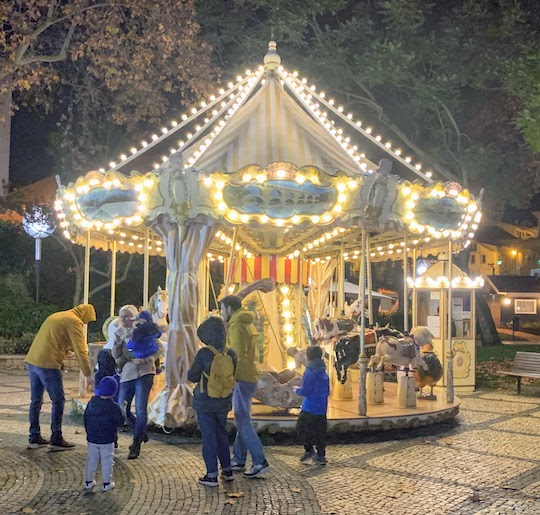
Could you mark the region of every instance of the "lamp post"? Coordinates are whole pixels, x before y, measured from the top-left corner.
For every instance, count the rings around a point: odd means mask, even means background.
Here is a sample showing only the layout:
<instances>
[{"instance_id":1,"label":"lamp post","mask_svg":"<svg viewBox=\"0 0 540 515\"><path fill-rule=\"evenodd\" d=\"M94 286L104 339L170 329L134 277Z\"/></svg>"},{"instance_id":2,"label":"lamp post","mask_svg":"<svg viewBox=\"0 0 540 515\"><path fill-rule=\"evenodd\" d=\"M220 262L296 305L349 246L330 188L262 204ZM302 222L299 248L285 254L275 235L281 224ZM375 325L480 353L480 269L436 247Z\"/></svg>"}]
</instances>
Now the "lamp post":
<instances>
[{"instance_id":1,"label":"lamp post","mask_svg":"<svg viewBox=\"0 0 540 515\"><path fill-rule=\"evenodd\" d=\"M513 270L514 274L517 269L517 254L518 254L517 250L513 249L512 249L510 253L513 258Z\"/></svg>"},{"instance_id":2,"label":"lamp post","mask_svg":"<svg viewBox=\"0 0 540 515\"><path fill-rule=\"evenodd\" d=\"M32 211L26 213L22 221L23 227L26 233L35 239L35 263L36 285L36 303L39 303L40 278L41 258L42 240L52 234L56 227L51 218L39 207L35 207Z\"/></svg>"}]
</instances>

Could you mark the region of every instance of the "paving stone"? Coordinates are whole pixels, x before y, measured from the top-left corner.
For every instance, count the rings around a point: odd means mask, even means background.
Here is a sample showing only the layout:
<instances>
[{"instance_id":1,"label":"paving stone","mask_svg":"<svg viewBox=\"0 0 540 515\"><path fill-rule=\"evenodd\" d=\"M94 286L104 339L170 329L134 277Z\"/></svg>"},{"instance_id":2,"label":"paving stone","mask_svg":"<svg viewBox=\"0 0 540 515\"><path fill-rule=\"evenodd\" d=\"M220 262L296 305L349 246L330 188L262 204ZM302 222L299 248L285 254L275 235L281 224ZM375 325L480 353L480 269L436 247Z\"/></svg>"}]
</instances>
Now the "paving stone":
<instances>
[{"instance_id":1,"label":"paving stone","mask_svg":"<svg viewBox=\"0 0 540 515\"><path fill-rule=\"evenodd\" d=\"M151 515L180 513L190 515L265 514L348 515L382 513L391 515L496 514L540 514L540 399L493 392L480 392L464 397L461 412L455 424L422 428L412 432L413 438L392 440L383 434L380 442L372 435L354 444L328 446L328 466L302 465L298 459L302 452L300 446L267 447L267 455L273 469L266 479L246 480L239 473L232 484L222 484L216 489L208 489L196 483L204 469L199 443L193 439L153 434L137 460L126 461L129 434L120 434L114 473L117 489L103 494L98 487L88 493L82 487L86 451L84 431L80 423L65 415L64 426L65 437L79 444L73 451L49 454L45 449L27 450L29 390L27 375L15 371L9 374L0 373L0 513L8 515L17 513L56 514L130 514ZM43 406L42 426L47 437L50 409L50 401ZM65 375L65 390L77 387L77 374L69 373ZM243 492L244 497L230 498L228 493Z\"/></svg>"}]
</instances>

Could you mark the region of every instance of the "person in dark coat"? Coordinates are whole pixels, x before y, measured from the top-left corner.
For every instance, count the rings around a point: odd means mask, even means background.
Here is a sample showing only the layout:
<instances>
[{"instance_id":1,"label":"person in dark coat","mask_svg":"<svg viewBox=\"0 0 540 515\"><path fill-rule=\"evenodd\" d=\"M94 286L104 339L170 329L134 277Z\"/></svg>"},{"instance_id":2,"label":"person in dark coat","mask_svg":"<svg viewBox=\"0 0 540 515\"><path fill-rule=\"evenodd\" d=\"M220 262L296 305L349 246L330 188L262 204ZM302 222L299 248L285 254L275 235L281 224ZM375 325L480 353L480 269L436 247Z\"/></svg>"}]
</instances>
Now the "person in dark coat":
<instances>
[{"instance_id":1,"label":"person in dark coat","mask_svg":"<svg viewBox=\"0 0 540 515\"><path fill-rule=\"evenodd\" d=\"M102 488L103 493L111 490L116 486L112 479L112 472L114 461L114 444L118 428L124 424L124 416L119 406L113 399L118 390L118 383L114 377L104 377L100 382L99 388L95 390L94 395L88 404L84 413L84 424L87 435L87 444L88 450L86 466L85 489L90 491L96 484L94 477L97 465L101 461L103 483Z\"/></svg>"},{"instance_id":2,"label":"person in dark coat","mask_svg":"<svg viewBox=\"0 0 540 515\"><path fill-rule=\"evenodd\" d=\"M104 349L99 352L97 358L97 367L98 369L94 376L95 388L99 388L99 384L101 380L105 377L114 377L119 383L120 379L120 375L116 372L116 362L112 355L111 351L108 349ZM113 398L114 402L118 402L118 391Z\"/></svg>"},{"instance_id":3,"label":"person in dark coat","mask_svg":"<svg viewBox=\"0 0 540 515\"><path fill-rule=\"evenodd\" d=\"M311 459L315 464L326 465L326 444L327 422L326 415L330 390L328 377L325 364L322 358L322 349L318 346L310 346L307 350L308 365L304 373L302 386L295 391L299 395L305 397L297 423L297 432L303 443L305 452L299 460L303 463L307 463Z\"/></svg>"},{"instance_id":4,"label":"person in dark coat","mask_svg":"<svg viewBox=\"0 0 540 515\"><path fill-rule=\"evenodd\" d=\"M208 378L216 353L207 347L212 347L217 351L223 353L225 349L226 336L225 325L220 317L211 316L200 325L197 330L197 336L207 346L200 349L196 355L192 366L188 372L188 380L196 384L194 389L193 406L197 413L197 417L202 438L202 452L207 471L205 475L198 480L201 485L213 487L218 486L218 458L221 465L223 480L230 481L234 479L231 464L229 445L227 437L227 414L232 408L232 387L230 394L223 398L213 398L207 394ZM225 353L231 357L234 369L236 369L237 361L236 353L229 348Z\"/></svg>"}]
</instances>

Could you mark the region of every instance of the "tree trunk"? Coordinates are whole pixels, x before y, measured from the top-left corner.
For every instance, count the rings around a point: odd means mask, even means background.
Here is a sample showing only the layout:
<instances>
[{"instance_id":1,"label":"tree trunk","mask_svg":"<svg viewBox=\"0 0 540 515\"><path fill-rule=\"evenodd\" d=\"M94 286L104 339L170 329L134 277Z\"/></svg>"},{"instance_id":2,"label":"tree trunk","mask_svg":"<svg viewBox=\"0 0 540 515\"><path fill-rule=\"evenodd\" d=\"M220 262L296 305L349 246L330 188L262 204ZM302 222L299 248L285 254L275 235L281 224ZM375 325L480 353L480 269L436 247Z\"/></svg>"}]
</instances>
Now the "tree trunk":
<instances>
[{"instance_id":1,"label":"tree trunk","mask_svg":"<svg viewBox=\"0 0 540 515\"><path fill-rule=\"evenodd\" d=\"M482 346L486 346L501 345L502 343L487 302L481 290L475 290L476 310L476 319L478 330L480 334ZM470 246L455 257L454 262L458 267L470 276L470 271L468 266L471 248Z\"/></svg>"},{"instance_id":2,"label":"tree trunk","mask_svg":"<svg viewBox=\"0 0 540 515\"><path fill-rule=\"evenodd\" d=\"M11 110L11 88L9 85L0 86L0 197L4 196L7 192L9 177L10 149Z\"/></svg>"}]
</instances>

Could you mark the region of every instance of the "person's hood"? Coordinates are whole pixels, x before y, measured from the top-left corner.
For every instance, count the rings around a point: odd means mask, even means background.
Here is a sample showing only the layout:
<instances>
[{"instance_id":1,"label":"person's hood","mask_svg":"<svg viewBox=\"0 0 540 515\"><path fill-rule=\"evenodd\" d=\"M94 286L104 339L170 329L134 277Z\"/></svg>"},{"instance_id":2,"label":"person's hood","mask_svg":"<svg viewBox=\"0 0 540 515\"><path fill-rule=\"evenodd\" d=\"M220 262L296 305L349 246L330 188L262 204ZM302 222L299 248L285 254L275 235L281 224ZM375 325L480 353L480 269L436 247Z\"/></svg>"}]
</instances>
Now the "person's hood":
<instances>
[{"instance_id":1,"label":"person's hood","mask_svg":"<svg viewBox=\"0 0 540 515\"><path fill-rule=\"evenodd\" d=\"M316 359L309 361L307 366L314 371L319 373L323 373L326 371L326 367L325 363L323 359Z\"/></svg>"},{"instance_id":2,"label":"person's hood","mask_svg":"<svg viewBox=\"0 0 540 515\"><path fill-rule=\"evenodd\" d=\"M133 331L131 339L136 342L141 342L149 337L153 339L157 339L162 336L162 332L157 325L152 322L146 322L136 326Z\"/></svg>"},{"instance_id":3,"label":"person's hood","mask_svg":"<svg viewBox=\"0 0 540 515\"><path fill-rule=\"evenodd\" d=\"M143 310L132 320L137 320L140 322L138 323L143 323L152 322L153 320L152 314L147 310Z\"/></svg>"},{"instance_id":4,"label":"person's hood","mask_svg":"<svg viewBox=\"0 0 540 515\"><path fill-rule=\"evenodd\" d=\"M100 371L106 371L113 372L109 375L114 375L115 365L115 361L110 351L108 350L100 350L97 357L98 366Z\"/></svg>"},{"instance_id":5,"label":"person's hood","mask_svg":"<svg viewBox=\"0 0 540 515\"><path fill-rule=\"evenodd\" d=\"M83 323L87 324L87 323L96 321L96 314L93 305L89 304L82 304L77 306L72 309L76 316L81 319Z\"/></svg>"},{"instance_id":6,"label":"person's hood","mask_svg":"<svg viewBox=\"0 0 540 515\"><path fill-rule=\"evenodd\" d=\"M235 322L246 323L244 324L249 324L253 323L255 318L253 313L249 311L244 308L240 308L232 315L229 321L229 325Z\"/></svg>"}]
</instances>

